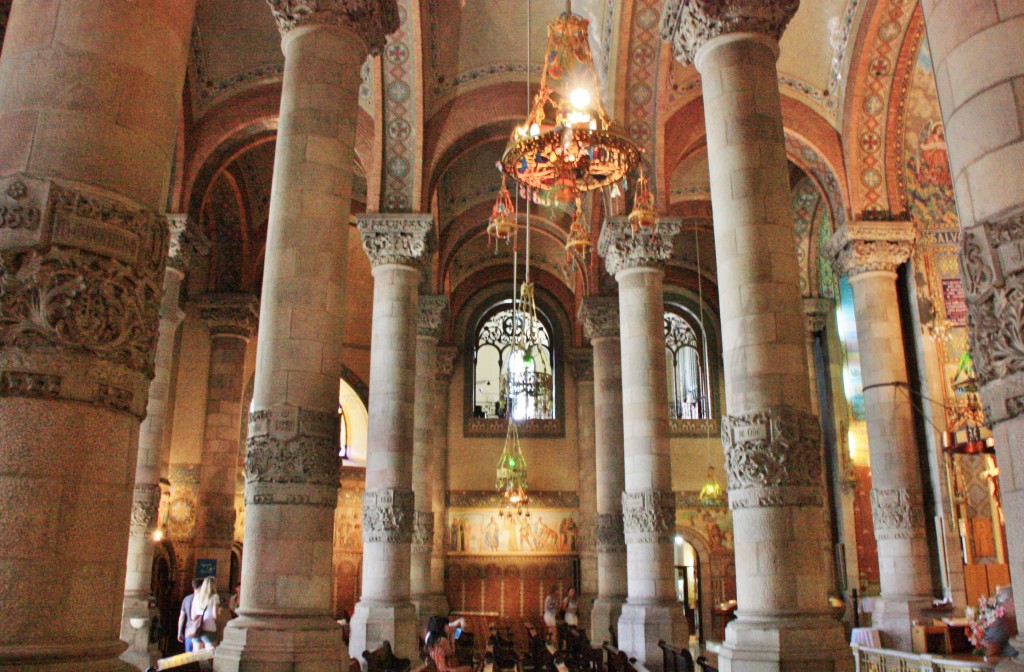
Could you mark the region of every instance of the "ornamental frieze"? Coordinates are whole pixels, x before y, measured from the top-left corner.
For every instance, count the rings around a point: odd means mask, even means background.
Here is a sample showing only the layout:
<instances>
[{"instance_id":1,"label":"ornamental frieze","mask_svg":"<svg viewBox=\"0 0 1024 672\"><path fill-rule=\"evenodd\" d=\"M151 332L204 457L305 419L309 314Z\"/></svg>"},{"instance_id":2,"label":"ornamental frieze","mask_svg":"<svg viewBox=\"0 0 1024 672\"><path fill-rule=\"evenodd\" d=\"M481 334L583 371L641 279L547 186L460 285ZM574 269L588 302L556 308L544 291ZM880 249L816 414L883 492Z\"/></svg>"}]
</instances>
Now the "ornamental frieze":
<instances>
[{"instance_id":1,"label":"ornamental frieze","mask_svg":"<svg viewBox=\"0 0 1024 672\"><path fill-rule=\"evenodd\" d=\"M449 308L449 301L446 295L426 295L419 298L418 327L418 335L439 340L444 334L447 324Z\"/></svg>"},{"instance_id":2,"label":"ornamental frieze","mask_svg":"<svg viewBox=\"0 0 1024 672\"><path fill-rule=\"evenodd\" d=\"M338 25L345 26L357 34L366 45L371 56L381 55L386 43L386 37L397 30L400 24L397 0L266 0L282 34L300 26L311 24Z\"/></svg>"},{"instance_id":3,"label":"ornamental frieze","mask_svg":"<svg viewBox=\"0 0 1024 672\"><path fill-rule=\"evenodd\" d=\"M618 512L608 514L596 514L594 521L594 531L597 549L598 553L624 553L626 549L622 515Z\"/></svg>"},{"instance_id":4,"label":"ornamental frieze","mask_svg":"<svg viewBox=\"0 0 1024 672\"><path fill-rule=\"evenodd\" d=\"M737 416L724 416L722 423L722 435L730 505L731 509L791 506L821 506L823 502L822 466L820 450L820 429L817 417L808 412L785 407Z\"/></svg>"},{"instance_id":5,"label":"ornamental frieze","mask_svg":"<svg viewBox=\"0 0 1024 672\"><path fill-rule=\"evenodd\" d=\"M446 505L455 508L470 508L483 509L498 508L502 502L501 495L493 490L454 490L447 493ZM579 495L574 491L537 491L530 489L529 494L531 508L575 509L579 507Z\"/></svg>"},{"instance_id":6,"label":"ornamental frieze","mask_svg":"<svg viewBox=\"0 0 1024 672\"><path fill-rule=\"evenodd\" d=\"M585 335L592 342L597 339L610 338L619 338L619 314L618 297L591 296L583 299L580 306L578 316Z\"/></svg>"},{"instance_id":7,"label":"ornamental frieze","mask_svg":"<svg viewBox=\"0 0 1024 672\"><path fill-rule=\"evenodd\" d=\"M366 491L363 497L363 543L409 543L413 540L414 525L414 492L409 489L380 488Z\"/></svg>"},{"instance_id":8,"label":"ornamental frieze","mask_svg":"<svg viewBox=\"0 0 1024 672\"><path fill-rule=\"evenodd\" d=\"M621 271L636 268L661 268L671 256L673 247L673 239L681 229L681 220L664 218L660 219L656 231L638 233L634 234L627 218L623 217L614 217L607 219L601 230L597 246L599 255L605 260L605 265L609 273L614 276Z\"/></svg>"},{"instance_id":9,"label":"ornamental frieze","mask_svg":"<svg viewBox=\"0 0 1024 672\"><path fill-rule=\"evenodd\" d=\"M363 248L373 267L386 264L397 264L418 267L434 249L436 240L433 217L429 215L417 214L375 213L357 216L357 227L362 239Z\"/></svg>"},{"instance_id":10,"label":"ornamental frieze","mask_svg":"<svg viewBox=\"0 0 1024 672\"><path fill-rule=\"evenodd\" d=\"M336 504L339 473L338 441L339 431L338 413L291 406L276 406L271 408L256 410L249 414L247 448L245 460L246 504L291 504L328 507L333 508Z\"/></svg>"},{"instance_id":11,"label":"ornamental frieze","mask_svg":"<svg viewBox=\"0 0 1024 672\"><path fill-rule=\"evenodd\" d=\"M624 538L627 544L640 543L662 543L672 541L675 530L675 494L671 492L663 492L655 490L645 490L637 492L623 492L622 497Z\"/></svg>"},{"instance_id":12,"label":"ornamental frieze","mask_svg":"<svg viewBox=\"0 0 1024 672\"><path fill-rule=\"evenodd\" d=\"M876 537L880 539L905 538L924 536L924 508L921 488L873 488L871 494L872 514Z\"/></svg>"},{"instance_id":13,"label":"ornamental frieze","mask_svg":"<svg viewBox=\"0 0 1024 672\"><path fill-rule=\"evenodd\" d=\"M685 66L693 63L698 51L708 42L717 37L733 33L746 32L762 34L778 41L799 7L799 0L676 0L666 0L662 13L660 32L662 39L671 43L675 57Z\"/></svg>"}]
</instances>

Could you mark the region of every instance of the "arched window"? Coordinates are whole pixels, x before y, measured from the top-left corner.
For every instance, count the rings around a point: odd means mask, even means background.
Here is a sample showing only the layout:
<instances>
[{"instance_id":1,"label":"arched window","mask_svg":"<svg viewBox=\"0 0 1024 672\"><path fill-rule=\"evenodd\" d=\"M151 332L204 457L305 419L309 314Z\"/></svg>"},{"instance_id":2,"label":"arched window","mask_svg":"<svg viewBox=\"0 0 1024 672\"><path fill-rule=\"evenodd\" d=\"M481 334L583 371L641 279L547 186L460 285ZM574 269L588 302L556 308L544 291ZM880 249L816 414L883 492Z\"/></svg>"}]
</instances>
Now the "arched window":
<instances>
[{"instance_id":1,"label":"arched window","mask_svg":"<svg viewBox=\"0 0 1024 672\"><path fill-rule=\"evenodd\" d=\"M667 392L671 418L680 419L703 419L711 417L710 387L704 359L704 334L700 331L700 326L688 312L685 316L675 312L665 312L664 319L668 388Z\"/></svg>"},{"instance_id":2,"label":"arched window","mask_svg":"<svg viewBox=\"0 0 1024 672\"><path fill-rule=\"evenodd\" d=\"M510 410L514 420L547 419L554 418L554 370L552 364L551 334L547 326L539 322L533 322L532 342L537 344L527 353L513 347L515 335L523 333L524 321L521 314L514 315L512 308L508 306L491 313L482 320L476 333L473 408L473 416L487 418L505 418Z\"/></svg>"}]
</instances>

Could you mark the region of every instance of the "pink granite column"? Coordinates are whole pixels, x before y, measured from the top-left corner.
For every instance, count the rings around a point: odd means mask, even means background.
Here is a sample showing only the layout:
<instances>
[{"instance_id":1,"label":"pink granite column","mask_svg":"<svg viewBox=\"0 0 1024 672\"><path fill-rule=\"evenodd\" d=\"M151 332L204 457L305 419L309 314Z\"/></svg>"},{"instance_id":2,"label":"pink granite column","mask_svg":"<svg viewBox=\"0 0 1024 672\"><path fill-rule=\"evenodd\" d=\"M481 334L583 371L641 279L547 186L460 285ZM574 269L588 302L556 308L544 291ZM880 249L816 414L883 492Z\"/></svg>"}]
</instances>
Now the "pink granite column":
<instances>
[{"instance_id":1,"label":"pink granite column","mask_svg":"<svg viewBox=\"0 0 1024 672\"><path fill-rule=\"evenodd\" d=\"M841 625L830 617L828 599L830 589L821 433L811 405L798 264L794 244L787 165L777 68L778 40L800 4L797 0L708 2L693 0L667 0L660 29L682 64L695 64L702 78L718 271L727 410L722 426L730 505L734 524L738 607L736 620L729 624L719 660L723 672L758 670L852 669L854 663Z\"/></svg>"},{"instance_id":2,"label":"pink granite column","mask_svg":"<svg viewBox=\"0 0 1024 672\"><path fill-rule=\"evenodd\" d=\"M131 669L117 658L127 646L119 639L140 421L144 417L154 365L168 241L163 209L176 137L195 0L172 3L141 3L130 0L14 0L0 58L0 250L0 430L0 582L5 616L0 622L0 669L86 671Z\"/></svg>"}]
</instances>

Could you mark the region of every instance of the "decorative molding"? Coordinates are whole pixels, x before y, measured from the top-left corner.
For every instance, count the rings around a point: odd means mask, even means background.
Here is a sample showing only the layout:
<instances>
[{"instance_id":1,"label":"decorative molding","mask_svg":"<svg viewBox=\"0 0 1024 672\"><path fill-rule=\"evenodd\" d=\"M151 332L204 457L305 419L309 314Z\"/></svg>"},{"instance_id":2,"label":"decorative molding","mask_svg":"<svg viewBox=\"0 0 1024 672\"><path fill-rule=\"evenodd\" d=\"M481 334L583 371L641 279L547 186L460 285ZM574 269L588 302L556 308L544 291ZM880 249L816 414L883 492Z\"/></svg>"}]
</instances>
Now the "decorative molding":
<instances>
[{"instance_id":1,"label":"decorative molding","mask_svg":"<svg viewBox=\"0 0 1024 672\"><path fill-rule=\"evenodd\" d=\"M498 508L502 504L500 494L493 490L470 490L462 491L454 490L448 492L446 501L447 507L486 509ZM574 491L537 491L530 489L529 494L531 508L578 509L580 504L578 494Z\"/></svg>"},{"instance_id":2,"label":"decorative molding","mask_svg":"<svg viewBox=\"0 0 1024 672\"><path fill-rule=\"evenodd\" d=\"M805 318L805 326L809 334L815 334L823 330L827 326L829 318L835 311L835 300L827 298L813 298L805 297L803 300L803 310Z\"/></svg>"},{"instance_id":3,"label":"decorative molding","mask_svg":"<svg viewBox=\"0 0 1024 672\"><path fill-rule=\"evenodd\" d=\"M247 293L211 293L202 296L197 302L201 317L207 325L212 336L228 336L240 338L247 341L257 332L260 309L260 300L257 296Z\"/></svg>"},{"instance_id":4,"label":"decorative molding","mask_svg":"<svg viewBox=\"0 0 1024 672\"><path fill-rule=\"evenodd\" d=\"M718 420L713 418L707 419L693 419L669 418L669 437L704 437L710 435L718 435L719 431L719 424Z\"/></svg>"},{"instance_id":5,"label":"decorative molding","mask_svg":"<svg viewBox=\"0 0 1024 672\"><path fill-rule=\"evenodd\" d=\"M371 213L357 216L357 227L362 239L363 247L373 267L386 264L397 264L418 267L436 247L436 235L432 214Z\"/></svg>"},{"instance_id":6,"label":"decorative molding","mask_svg":"<svg viewBox=\"0 0 1024 672\"><path fill-rule=\"evenodd\" d=\"M718 0L666 0L662 14L660 32L663 39L671 43L675 57L685 66L693 63L699 50L710 40L723 35L742 32L762 34L778 41L799 7L799 0L732 0L725 2Z\"/></svg>"},{"instance_id":7,"label":"decorative molding","mask_svg":"<svg viewBox=\"0 0 1024 672\"><path fill-rule=\"evenodd\" d=\"M399 28L399 14L397 0L266 0L282 34L300 26L312 24L340 25L349 28L363 40L371 56L376 56L382 53L386 43L386 37Z\"/></svg>"},{"instance_id":8,"label":"decorative molding","mask_svg":"<svg viewBox=\"0 0 1024 672\"><path fill-rule=\"evenodd\" d=\"M445 295L424 295L419 297L418 332L419 336L440 340L446 331L449 314L449 298Z\"/></svg>"},{"instance_id":9,"label":"decorative molding","mask_svg":"<svg viewBox=\"0 0 1024 672\"><path fill-rule=\"evenodd\" d=\"M624 553L626 549L622 513L611 513L609 514L597 514L594 519L594 534L598 553Z\"/></svg>"},{"instance_id":10,"label":"decorative molding","mask_svg":"<svg viewBox=\"0 0 1024 672\"><path fill-rule=\"evenodd\" d=\"M853 277L864 272L881 271L895 272L898 267L908 261L913 252L917 234L911 222L901 221L854 221L844 225L835 231L822 254L833 261L835 270L838 274Z\"/></svg>"},{"instance_id":11,"label":"decorative molding","mask_svg":"<svg viewBox=\"0 0 1024 672\"><path fill-rule=\"evenodd\" d=\"M245 501L247 505L304 505L335 508L339 478L339 415L335 412L288 406L274 406L249 413L247 448L245 460Z\"/></svg>"},{"instance_id":12,"label":"decorative molding","mask_svg":"<svg viewBox=\"0 0 1024 672\"><path fill-rule=\"evenodd\" d=\"M458 349L453 346L439 346L437 349L437 354L435 366L435 381L441 385L447 386L453 372L458 353Z\"/></svg>"},{"instance_id":13,"label":"decorative molding","mask_svg":"<svg viewBox=\"0 0 1024 672\"><path fill-rule=\"evenodd\" d=\"M416 511L414 518L414 525L412 537L412 544L428 549L432 546L434 533L434 516L433 512Z\"/></svg>"},{"instance_id":14,"label":"decorative molding","mask_svg":"<svg viewBox=\"0 0 1024 672\"><path fill-rule=\"evenodd\" d=\"M189 487L197 487L200 482L200 475L201 467L197 464L176 464L169 466L168 479L172 486Z\"/></svg>"},{"instance_id":15,"label":"decorative molding","mask_svg":"<svg viewBox=\"0 0 1024 672\"><path fill-rule=\"evenodd\" d=\"M569 350L567 358L567 362L574 379L579 383L592 383L594 379L593 351L589 348L574 348Z\"/></svg>"},{"instance_id":16,"label":"decorative molding","mask_svg":"<svg viewBox=\"0 0 1024 672\"><path fill-rule=\"evenodd\" d=\"M921 537L925 536L924 523L924 506L921 488L873 488L871 492L872 515L876 539L887 539Z\"/></svg>"},{"instance_id":17,"label":"decorative molding","mask_svg":"<svg viewBox=\"0 0 1024 672\"><path fill-rule=\"evenodd\" d=\"M627 544L643 544L672 542L675 530L675 494L671 492L663 492L656 490L645 490L637 492L623 492L622 497L624 538Z\"/></svg>"},{"instance_id":18,"label":"decorative molding","mask_svg":"<svg viewBox=\"0 0 1024 672\"><path fill-rule=\"evenodd\" d=\"M643 267L661 268L671 256L673 245L673 239L681 229L681 219L660 218L655 232L642 232L634 234L626 217L614 217L607 219L601 230L598 242L598 254L604 258L607 270L613 276L624 270Z\"/></svg>"},{"instance_id":19,"label":"decorative molding","mask_svg":"<svg viewBox=\"0 0 1024 672\"><path fill-rule=\"evenodd\" d=\"M131 534L135 536L144 536L155 527L161 496L161 490L159 484L136 484L133 490L133 498L130 519L130 526Z\"/></svg>"},{"instance_id":20,"label":"decorative molding","mask_svg":"<svg viewBox=\"0 0 1024 672\"><path fill-rule=\"evenodd\" d=\"M414 525L414 492L410 489L379 488L365 491L363 498L363 543L409 543L413 540Z\"/></svg>"},{"instance_id":21,"label":"decorative molding","mask_svg":"<svg viewBox=\"0 0 1024 672\"><path fill-rule=\"evenodd\" d=\"M211 247L210 241L193 219L189 218L187 214L173 214L165 216L168 222L169 237L168 266L176 269L184 273L195 267L199 260L209 254Z\"/></svg>"},{"instance_id":22,"label":"decorative molding","mask_svg":"<svg viewBox=\"0 0 1024 672\"><path fill-rule=\"evenodd\" d=\"M724 416L722 426L722 435L731 509L800 506L823 506L822 468L820 446L820 429L817 417L806 411L784 407L736 416Z\"/></svg>"},{"instance_id":23,"label":"decorative molding","mask_svg":"<svg viewBox=\"0 0 1024 672\"><path fill-rule=\"evenodd\" d=\"M582 299L578 312L578 317L584 333L588 340L592 342L597 339L610 338L619 338L620 330L618 297L591 296Z\"/></svg>"},{"instance_id":24,"label":"decorative molding","mask_svg":"<svg viewBox=\"0 0 1024 672\"><path fill-rule=\"evenodd\" d=\"M488 437L503 437L507 434L508 420L501 418L478 418L470 416L464 419L464 436L473 438ZM518 431L520 437L564 437L564 424L561 418L551 418L543 419L534 418L516 422Z\"/></svg>"}]
</instances>

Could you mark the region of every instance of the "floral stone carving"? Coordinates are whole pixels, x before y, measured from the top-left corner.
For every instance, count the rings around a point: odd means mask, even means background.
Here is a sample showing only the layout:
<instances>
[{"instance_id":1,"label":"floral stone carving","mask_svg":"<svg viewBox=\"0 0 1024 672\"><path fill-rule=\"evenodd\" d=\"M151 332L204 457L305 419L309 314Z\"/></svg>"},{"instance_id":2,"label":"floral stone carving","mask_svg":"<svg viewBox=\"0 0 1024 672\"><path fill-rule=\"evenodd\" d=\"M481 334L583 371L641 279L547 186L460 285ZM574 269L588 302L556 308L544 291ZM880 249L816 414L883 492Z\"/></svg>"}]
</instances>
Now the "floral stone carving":
<instances>
[{"instance_id":1,"label":"floral stone carving","mask_svg":"<svg viewBox=\"0 0 1024 672\"><path fill-rule=\"evenodd\" d=\"M660 32L662 38L672 44L674 55L684 66L693 63L699 50L709 41L722 35L740 32L749 32L763 34L778 41L799 7L799 0L673 0L666 0L662 13Z\"/></svg>"},{"instance_id":2,"label":"floral stone carving","mask_svg":"<svg viewBox=\"0 0 1024 672\"><path fill-rule=\"evenodd\" d=\"M448 317L449 303L448 297L444 295L427 295L419 297L418 329L418 335L428 337L439 340L444 333Z\"/></svg>"},{"instance_id":3,"label":"floral stone carving","mask_svg":"<svg viewBox=\"0 0 1024 672\"><path fill-rule=\"evenodd\" d=\"M874 488L871 492L872 513L876 539L906 538L924 536L924 509L921 488Z\"/></svg>"},{"instance_id":4,"label":"floral stone carving","mask_svg":"<svg viewBox=\"0 0 1024 672\"><path fill-rule=\"evenodd\" d=\"M607 220L602 228L598 242L598 253L604 260L608 272L614 276L620 271L634 268L647 267L660 268L671 256L674 238L681 229L681 220L661 218L654 232L634 234L626 217L614 217Z\"/></svg>"},{"instance_id":5,"label":"floral stone carving","mask_svg":"<svg viewBox=\"0 0 1024 672\"><path fill-rule=\"evenodd\" d=\"M820 430L817 418L812 413L785 407L737 416L724 416L722 424L722 438L724 449L731 509L766 507L797 506L823 506L822 467L820 449Z\"/></svg>"},{"instance_id":6,"label":"floral stone carving","mask_svg":"<svg viewBox=\"0 0 1024 672\"><path fill-rule=\"evenodd\" d=\"M431 546L433 541L434 531L434 516L432 512L416 511L414 519L414 526L412 538L412 543L419 546Z\"/></svg>"},{"instance_id":7,"label":"floral stone carving","mask_svg":"<svg viewBox=\"0 0 1024 672\"><path fill-rule=\"evenodd\" d=\"M373 57L383 52L387 35L397 30L400 24L397 0L267 0L281 33L285 33L299 26L310 24L344 25L361 37Z\"/></svg>"},{"instance_id":8,"label":"floral stone carving","mask_svg":"<svg viewBox=\"0 0 1024 672\"><path fill-rule=\"evenodd\" d=\"M146 535L155 525L160 502L161 492L158 484L142 484L134 486L130 523L131 534L137 536Z\"/></svg>"},{"instance_id":9,"label":"floral stone carving","mask_svg":"<svg viewBox=\"0 0 1024 672\"><path fill-rule=\"evenodd\" d=\"M432 215L413 214L376 213L359 216L357 226L362 239L363 247L373 267L390 263L417 267L435 247L436 239Z\"/></svg>"},{"instance_id":10,"label":"floral stone carving","mask_svg":"<svg viewBox=\"0 0 1024 672\"><path fill-rule=\"evenodd\" d=\"M671 492L664 492L653 490L645 490L638 492L624 492L622 496L624 537L627 544L642 543L660 543L671 542L675 531L675 494Z\"/></svg>"},{"instance_id":11,"label":"floral stone carving","mask_svg":"<svg viewBox=\"0 0 1024 672\"><path fill-rule=\"evenodd\" d=\"M366 491L363 498L363 525L364 543L409 543L413 540L414 522L414 493L411 489L379 488Z\"/></svg>"},{"instance_id":12,"label":"floral stone carving","mask_svg":"<svg viewBox=\"0 0 1024 672\"><path fill-rule=\"evenodd\" d=\"M623 525L623 519L621 513L614 513L610 514L596 514L594 522L594 526L597 549L598 553L620 553L625 552L625 539Z\"/></svg>"},{"instance_id":13,"label":"floral stone carving","mask_svg":"<svg viewBox=\"0 0 1024 672\"><path fill-rule=\"evenodd\" d=\"M618 297L584 297L581 303L578 315L585 335L591 341L606 338L619 338L620 332Z\"/></svg>"},{"instance_id":14,"label":"floral stone carving","mask_svg":"<svg viewBox=\"0 0 1024 672\"><path fill-rule=\"evenodd\" d=\"M211 293L203 296L199 302L200 314L213 336L233 336L248 340L255 334L258 327L260 304L259 298L253 294L243 293Z\"/></svg>"},{"instance_id":15,"label":"floral stone carving","mask_svg":"<svg viewBox=\"0 0 1024 672\"><path fill-rule=\"evenodd\" d=\"M895 272L898 267L910 259L917 234L911 222L889 222L859 221L847 224L839 228L832 236L823 254L834 261L836 271L851 278L864 272L880 271Z\"/></svg>"}]
</instances>

